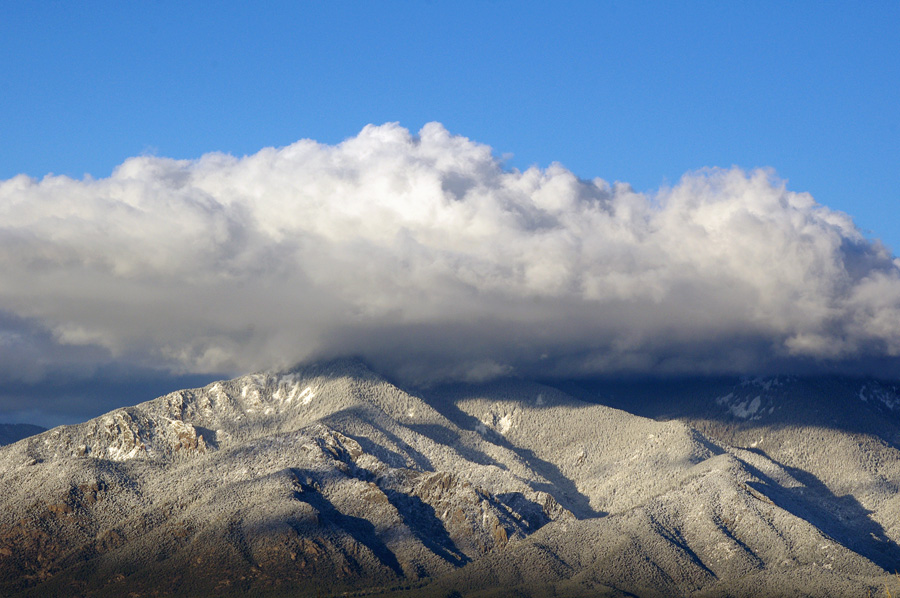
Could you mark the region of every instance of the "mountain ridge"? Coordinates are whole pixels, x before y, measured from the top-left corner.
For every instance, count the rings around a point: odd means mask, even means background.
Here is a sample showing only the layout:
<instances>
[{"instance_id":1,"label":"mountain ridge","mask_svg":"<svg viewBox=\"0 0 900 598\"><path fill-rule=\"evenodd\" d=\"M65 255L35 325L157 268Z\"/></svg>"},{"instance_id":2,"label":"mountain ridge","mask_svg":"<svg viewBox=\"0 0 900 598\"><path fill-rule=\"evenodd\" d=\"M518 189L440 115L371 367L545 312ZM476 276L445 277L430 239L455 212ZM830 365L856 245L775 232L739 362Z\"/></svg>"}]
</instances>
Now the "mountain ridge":
<instances>
[{"instance_id":1,"label":"mountain ridge","mask_svg":"<svg viewBox=\"0 0 900 598\"><path fill-rule=\"evenodd\" d=\"M769 441L749 440L766 422L743 416L758 395L715 395L699 399L678 418L656 420L579 398L548 385L523 380L406 391L392 384L359 361L346 359L215 382L203 388L179 391L72 426L61 426L0 449L0 595L61 595L110 596L132 591L140 595L306 595L360 592L375 595L501 595L512 588L524 595L743 595L780 594L847 595L876 590L900 559L898 524L900 469L897 447L877 435L819 429L765 428ZM706 403L740 423L712 425L690 414ZM844 469L828 475L839 456Z\"/></svg>"}]
</instances>

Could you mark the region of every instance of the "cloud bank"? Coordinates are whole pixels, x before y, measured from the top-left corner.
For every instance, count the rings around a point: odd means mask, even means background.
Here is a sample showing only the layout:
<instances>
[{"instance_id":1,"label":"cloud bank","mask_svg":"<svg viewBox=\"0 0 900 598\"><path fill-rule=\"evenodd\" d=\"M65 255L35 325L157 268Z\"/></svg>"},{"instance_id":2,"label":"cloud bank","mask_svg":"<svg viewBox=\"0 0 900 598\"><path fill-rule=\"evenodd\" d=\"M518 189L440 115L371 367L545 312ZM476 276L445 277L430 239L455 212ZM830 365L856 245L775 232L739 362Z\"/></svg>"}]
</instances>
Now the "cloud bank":
<instances>
[{"instance_id":1,"label":"cloud bank","mask_svg":"<svg viewBox=\"0 0 900 598\"><path fill-rule=\"evenodd\" d=\"M561 165L523 171L505 169L489 147L449 133L432 122L415 135L396 124L369 127L334 147L307 140L240 158L213 152L190 162L149 156L128 159L106 179L19 176L0 183L0 379L37 381L57 370L80 371L115 362L182 373L241 372L288 365L307 359L355 353L406 381L488 377L500 374L739 373L895 362L900 353L900 263L879 243L865 239L847 216L817 204L808 194L789 192L770 170L712 169L686 174L678 184L646 196L625 185L579 179Z\"/></svg>"}]
</instances>

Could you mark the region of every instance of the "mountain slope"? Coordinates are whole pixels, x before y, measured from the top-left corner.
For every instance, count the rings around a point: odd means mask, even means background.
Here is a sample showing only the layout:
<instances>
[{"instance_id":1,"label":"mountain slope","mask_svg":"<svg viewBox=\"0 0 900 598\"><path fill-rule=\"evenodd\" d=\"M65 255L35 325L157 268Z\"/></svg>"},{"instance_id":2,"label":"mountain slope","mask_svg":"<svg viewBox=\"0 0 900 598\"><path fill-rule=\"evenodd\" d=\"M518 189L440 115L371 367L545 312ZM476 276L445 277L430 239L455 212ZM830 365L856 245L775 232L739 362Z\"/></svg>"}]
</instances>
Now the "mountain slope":
<instances>
[{"instance_id":1,"label":"mountain slope","mask_svg":"<svg viewBox=\"0 0 900 598\"><path fill-rule=\"evenodd\" d=\"M774 455L739 442L724 443L725 426L714 441L683 421L657 421L579 399L544 385L515 380L484 386L450 386L410 395L353 360L340 360L280 374L256 374L175 393L74 426L56 428L0 449L0 595L283 595L300 596L358 592L395 595L503 595L514 588L526 595L760 595L792 584L810 595L865 595L897 561L897 528L885 520L897 503L885 494L898 483L896 450L876 436L862 436L856 453L878 461L845 470L858 477L820 478L799 458L787 463L788 448ZM832 439L804 433L810 443Z\"/></svg>"},{"instance_id":2,"label":"mountain slope","mask_svg":"<svg viewBox=\"0 0 900 598\"><path fill-rule=\"evenodd\" d=\"M682 421L722 446L742 447L744 458L761 478L771 477L770 485L777 488L779 503L890 571L900 568L900 430L900 384L849 378L813 378L779 377L722 381L717 385L691 381L661 385L647 382L613 385L603 383L563 385L569 391L582 398L627 408L651 418Z\"/></svg>"}]
</instances>

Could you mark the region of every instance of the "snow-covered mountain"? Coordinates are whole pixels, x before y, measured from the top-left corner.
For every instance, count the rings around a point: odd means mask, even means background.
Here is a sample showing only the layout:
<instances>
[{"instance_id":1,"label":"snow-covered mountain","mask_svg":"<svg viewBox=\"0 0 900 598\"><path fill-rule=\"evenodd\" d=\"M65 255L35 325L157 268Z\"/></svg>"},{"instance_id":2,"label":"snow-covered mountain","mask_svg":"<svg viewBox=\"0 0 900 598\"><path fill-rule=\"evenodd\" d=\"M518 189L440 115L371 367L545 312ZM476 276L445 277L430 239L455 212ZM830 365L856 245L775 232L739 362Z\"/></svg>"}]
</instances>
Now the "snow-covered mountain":
<instances>
[{"instance_id":1,"label":"snow-covered mountain","mask_svg":"<svg viewBox=\"0 0 900 598\"><path fill-rule=\"evenodd\" d=\"M900 589L900 581L888 574L900 567L900 428L898 387L872 381L773 379L768 380L542 384L520 380L405 391L353 360L340 360L279 373L256 374L175 393L74 426L56 428L0 449L0 596L242 595L311 596L342 594L392 596L679 596L856 595Z\"/></svg>"}]
</instances>

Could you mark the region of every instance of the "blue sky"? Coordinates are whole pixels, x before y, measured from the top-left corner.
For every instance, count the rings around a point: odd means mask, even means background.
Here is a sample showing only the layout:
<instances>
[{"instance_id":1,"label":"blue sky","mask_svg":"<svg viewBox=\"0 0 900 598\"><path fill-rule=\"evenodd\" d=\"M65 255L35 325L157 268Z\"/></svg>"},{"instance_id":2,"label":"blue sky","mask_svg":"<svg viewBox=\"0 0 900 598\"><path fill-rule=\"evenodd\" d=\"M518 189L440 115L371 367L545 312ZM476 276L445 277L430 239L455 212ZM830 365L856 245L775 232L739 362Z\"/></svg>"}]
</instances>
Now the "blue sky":
<instances>
[{"instance_id":1,"label":"blue sky","mask_svg":"<svg viewBox=\"0 0 900 598\"><path fill-rule=\"evenodd\" d=\"M517 168L559 162L581 177L625 181L644 191L675 182L687 171L709 166L773 167L793 191L810 191L819 203L850 213L861 228L900 248L900 229L894 216L900 193L900 5L896 2L495 2L59 2L12 2L0 7L0 179L20 173L105 177L127 157L145 153L192 159L212 150L242 155L308 138L331 144L356 134L364 125L396 121L415 132L428 121L440 121L452 132L489 145Z\"/></svg>"},{"instance_id":2,"label":"blue sky","mask_svg":"<svg viewBox=\"0 0 900 598\"><path fill-rule=\"evenodd\" d=\"M900 349L900 262L860 235L838 211L848 214L868 239L882 239L895 255L900 247L900 35L899 2L265 2L10 2L0 5L0 422L69 423L206 379L341 354L360 354L400 379L485 377L531 371L560 375L618 372L733 373L818 372L896 375ZM591 181L627 182L645 196ZM214 151L229 154L182 164ZM795 193L810 192L823 210Z\"/></svg>"}]
</instances>

